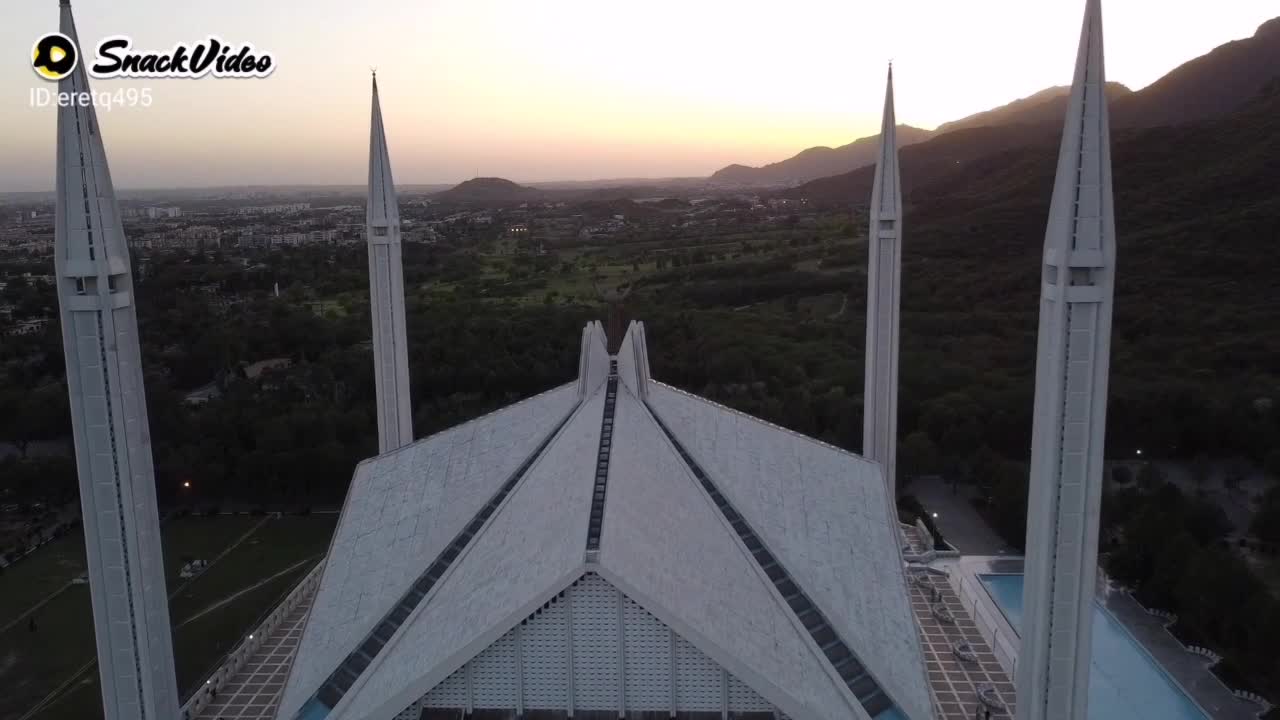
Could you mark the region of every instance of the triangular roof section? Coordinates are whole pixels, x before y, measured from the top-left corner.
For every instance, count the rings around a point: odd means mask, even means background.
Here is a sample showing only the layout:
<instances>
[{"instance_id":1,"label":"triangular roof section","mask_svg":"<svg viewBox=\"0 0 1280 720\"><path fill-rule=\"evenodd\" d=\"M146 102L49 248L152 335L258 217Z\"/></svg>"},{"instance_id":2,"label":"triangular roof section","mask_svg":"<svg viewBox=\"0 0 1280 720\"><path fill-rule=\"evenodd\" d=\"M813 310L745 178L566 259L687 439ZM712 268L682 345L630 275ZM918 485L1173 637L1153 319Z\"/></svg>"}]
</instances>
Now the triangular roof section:
<instances>
[{"instance_id":1,"label":"triangular roof section","mask_svg":"<svg viewBox=\"0 0 1280 720\"><path fill-rule=\"evenodd\" d=\"M866 712L844 686L763 571L758 566L642 404L625 391L617 403L608 504L605 509L600 558L600 574L792 718L866 718Z\"/></svg>"},{"instance_id":2,"label":"triangular roof section","mask_svg":"<svg viewBox=\"0 0 1280 720\"><path fill-rule=\"evenodd\" d=\"M730 708L741 712L773 712L773 705L594 571L585 573L436 686L410 708L516 708L521 711L605 708L613 709L625 704L628 711L667 712L675 706L685 711L720 711L727 697ZM590 624L594 632L572 632L571 624Z\"/></svg>"},{"instance_id":3,"label":"triangular roof section","mask_svg":"<svg viewBox=\"0 0 1280 720\"><path fill-rule=\"evenodd\" d=\"M358 465L331 543L321 579L282 698L280 717L291 718L331 671L359 644L479 510L579 401L575 384L568 384L369 460Z\"/></svg>"},{"instance_id":4,"label":"triangular roof section","mask_svg":"<svg viewBox=\"0 0 1280 720\"><path fill-rule=\"evenodd\" d=\"M878 464L832 446L650 380L647 404L700 466L835 629L837 634L908 717L928 718L930 704L922 653L910 607L896 530L891 524L892 512Z\"/></svg>"},{"instance_id":5,"label":"triangular roof section","mask_svg":"<svg viewBox=\"0 0 1280 720\"><path fill-rule=\"evenodd\" d=\"M584 457L594 457L598 448L605 393L599 391L582 406L432 590L333 709L329 720L390 718L409 705L576 579L583 571L585 538L592 497L594 463L582 461Z\"/></svg>"}]
</instances>

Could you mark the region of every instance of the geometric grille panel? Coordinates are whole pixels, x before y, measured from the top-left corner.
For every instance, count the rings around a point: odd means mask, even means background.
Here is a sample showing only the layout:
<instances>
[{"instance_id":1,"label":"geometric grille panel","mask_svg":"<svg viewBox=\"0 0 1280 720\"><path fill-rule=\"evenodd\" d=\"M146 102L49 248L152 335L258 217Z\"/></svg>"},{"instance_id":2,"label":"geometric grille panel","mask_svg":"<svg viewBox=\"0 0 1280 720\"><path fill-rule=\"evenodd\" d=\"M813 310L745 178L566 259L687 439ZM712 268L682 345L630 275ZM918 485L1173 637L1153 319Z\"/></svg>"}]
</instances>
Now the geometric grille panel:
<instances>
[{"instance_id":1,"label":"geometric grille panel","mask_svg":"<svg viewBox=\"0 0 1280 720\"><path fill-rule=\"evenodd\" d=\"M673 632L633 601L626 599L624 605L624 636L626 672L626 685L625 689L628 710L669 710L671 702L670 673Z\"/></svg>"},{"instance_id":2,"label":"geometric grille panel","mask_svg":"<svg viewBox=\"0 0 1280 720\"><path fill-rule=\"evenodd\" d=\"M478 708L511 708L517 705L517 663L516 652L517 648L514 634L507 633L485 652L475 658L471 663L474 706Z\"/></svg>"},{"instance_id":3,"label":"geometric grille panel","mask_svg":"<svg viewBox=\"0 0 1280 720\"><path fill-rule=\"evenodd\" d=\"M620 593L597 575L592 574L575 583L571 590L573 631L575 708L586 710L605 710L619 708L618 686L619 682L619 607Z\"/></svg>"},{"instance_id":4,"label":"geometric grille panel","mask_svg":"<svg viewBox=\"0 0 1280 720\"><path fill-rule=\"evenodd\" d=\"M719 711L722 706L722 678L719 666L683 638L676 638L677 692L677 707L691 711Z\"/></svg>"},{"instance_id":5,"label":"geometric grille panel","mask_svg":"<svg viewBox=\"0 0 1280 720\"><path fill-rule=\"evenodd\" d=\"M562 601L565 593L561 593L549 603L523 622L521 642L524 681L525 707L529 709L565 709L568 705L568 688L565 681L568 669L568 604Z\"/></svg>"},{"instance_id":6,"label":"geometric grille panel","mask_svg":"<svg viewBox=\"0 0 1280 720\"><path fill-rule=\"evenodd\" d=\"M618 711L620 690L625 693L626 711L671 711L673 667L677 712L721 712L726 686L730 712L771 712L775 709L766 700L596 574L588 573L427 693L417 706L435 708L517 709L522 688L524 710L567 710L569 693L569 648L572 644L574 707L577 711ZM625 668L624 684L619 677L620 668ZM468 674L472 702L468 704ZM403 715L411 716L412 705Z\"/></svg>"}]
</instances>

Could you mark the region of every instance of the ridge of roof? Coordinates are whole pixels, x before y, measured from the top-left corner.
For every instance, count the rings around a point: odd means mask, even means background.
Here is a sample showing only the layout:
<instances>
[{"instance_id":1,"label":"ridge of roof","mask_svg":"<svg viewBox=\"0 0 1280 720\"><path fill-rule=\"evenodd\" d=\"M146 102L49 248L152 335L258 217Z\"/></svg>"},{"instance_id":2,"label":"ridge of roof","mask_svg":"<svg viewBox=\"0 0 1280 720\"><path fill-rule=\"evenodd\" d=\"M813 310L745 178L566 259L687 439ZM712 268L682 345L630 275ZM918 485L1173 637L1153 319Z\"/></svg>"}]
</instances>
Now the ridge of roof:
<instances>
[{"instance_id":1,"label":"ridge of roof","mask_svg":"<svg viewBox=\"0 0 1280 720\"><path fill-rule=\"evenodd\" d=\"M363 466L388 457L393 457L425 442L484 421L496 415L534 401L571 385L575 385L579 382L575 379L521 399L459 423L414 440L413 442L390 451L374 455L359 461L355 467L355 473Z\"/></svg>"},{"instance_id":2,"label":"ridge of roof","mask_svg":"<svg viewBox=\"0 0 1280 720\"><path fill-rule=\"evenodd\" d=\"M728 413L751 421L827 449L832 450L860 462L878 465L878 463L856 453L760 418L756 417L745 412L681 389L667 383L650 378L649 382L678 394L714 407Z\"/></svg>"}]
</instances>

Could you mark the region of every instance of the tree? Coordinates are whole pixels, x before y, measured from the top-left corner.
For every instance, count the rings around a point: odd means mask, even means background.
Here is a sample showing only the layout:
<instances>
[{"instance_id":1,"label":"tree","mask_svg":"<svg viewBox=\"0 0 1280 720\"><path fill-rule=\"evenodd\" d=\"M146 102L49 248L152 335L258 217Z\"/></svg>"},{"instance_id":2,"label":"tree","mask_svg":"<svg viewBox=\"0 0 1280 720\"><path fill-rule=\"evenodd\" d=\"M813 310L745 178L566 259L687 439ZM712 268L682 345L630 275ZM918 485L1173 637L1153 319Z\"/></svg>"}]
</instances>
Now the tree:
<instances>
[{"instance_id":1,"label":"tree","mask_svg":"<svg viewBox=\"0 0 1280 720\"><path fill-rule=\"evenodd\" d=\"M1126 485L1133 481L1133 474L1129 467L1121 464L1117 464L1112 469L1112 478L1114 483L1118 485Z\"/></svg>"},{"instance_id":2,"label":"tree","mask_svg":"<svg viewBox=\"0 0 1280 720\"><path fill-rule=\"evenodd\" d=\"M1280 485L1274 485L1264 494L1258 510L1252 520L1250 529L1252 534L1265 542L1274 543L1280 543Z\"/></svg>"},{"instance_id":3,"label":"tree","mask_svg":"<svg viewBox=\"0 0 1280 720\"><path fill-rule=\"evenodd\" d=\"M1163 471L1150 461L1147 461L1142 464L1137 474L1137 482L1139 487L1145 491L1152 491L1165 483L1165 477Z\"/></svg>"},{"instance_id":4,"label":"tree","mask_svg":"<svg viewBox=\"0 0 1280 720\"><path fill-rule=\"evenodd\" d=\"M899 462L905 476L916 476L937 473L939 464L939 457L937 449L930 437L924 432L918 431L910 434L903 439L898 448L898 454Z\"/></svg>"},{"instance_id":5,"label":"tree","mask_svg":"<svg viewBox=\"0 0 1280 720\"><path fill-rule=\"evenodd\" d=\"M1193 459L1190 466L1190 470L1192 478L1198 488L1202 488L1209 479L1211 475L1212 467L1207 456L1203 453L1198 453Z\"/></svg>"}]
</instances>

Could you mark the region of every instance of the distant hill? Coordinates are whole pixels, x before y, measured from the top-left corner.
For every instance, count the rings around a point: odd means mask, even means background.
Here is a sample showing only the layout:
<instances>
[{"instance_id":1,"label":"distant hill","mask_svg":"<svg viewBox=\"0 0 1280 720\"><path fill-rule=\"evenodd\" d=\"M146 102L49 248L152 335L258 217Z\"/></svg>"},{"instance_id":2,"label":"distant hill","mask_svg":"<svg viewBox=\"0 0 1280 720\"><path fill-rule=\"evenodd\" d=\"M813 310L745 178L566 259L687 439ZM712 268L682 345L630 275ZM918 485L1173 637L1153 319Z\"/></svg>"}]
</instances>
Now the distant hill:
<instances>
[{"instance_id":1,"label":"distant hill","mask_svg":"<svg viewBox=\"0 0 1280 720\"><path fill-rule=\"evenodd\" d=\"M465 181L449 189L436 194L434 198L439 201L474 204L495 205L525 202L538 199L543 196L543 192L537 189L519 185L507 179L491 177L483 177Z\"/></svg>"},{"instance_id":2,"label":"distant hill","mask_svg":"<svg viewBox=\"0 0 1280 720\"><path fill-rule=\"evenodd\" d=\"M1162 125L1175 125L1202 120L1234 111L1256 96L1272 79L1280 76L1280 16L1261 25L1253 37L1228 43L1175 69L1156 82L1131 96L1117 100L1110 108L1114 127L1152 127Z\"/></svg>"},{"instance_id":3,"label":"distant hill","mask_svg":"<svg viewBox=\"0 0 1280 720\"><path fill-rule=\"evenodd\" d=\"M1055 138L1049 130L1040 126L1008 125L999 127L983 126L957 130L905 148L899 152L903 192L909 195L915 188L940 182L948 177L965 173L969 165L1016 147L1054 142ZM869 201L874 175L874 165L866 165L854 171L811 181L780 193L783 197L802 198L819 203L844 203L863 204Z\"/></svg>"},{"instance_id":4,"label":"distant hill","mask_svg":"<svg viewBox=\"0 0 1280 720\"><path fill-rule=\"evenodd\" d=\"M1132 92L1117 83L1108 83L1113 133L1133 128L1189 124L1232 114L1257 99L1261 90L1280 79L1280 17L1263 24L1253 38L1231 42L1179 67L1142 91ZM981 167L999 163L999 158L984 158L1026 146L1059 142L1069 88L1062 87L1049 89L999 108L940 126L933 139L901 150L903 190L943 183L950 176L962 176ZM868 166L843 174L811 181L786 192L787 197L804 197L817 202L866 202L870 195L873 168Z\"/></svg>"},{"instance_id":5,"label":"distant hill","mask_svg":"<svg viewBox=\"0 0 1280 720\"><path fill-rule=\"evenodd\" d=\"M1239 268L1276 265L1278 256L1273 252L1274 228L1280 227L1280 162L1280 81L1278 77L1235 113L1185 125L1113 130L1113 159L1118 227L1123 247L1127 237L1142 237L1150 246L1144 265L1168 255L1195 254L1200 262L1222 267L1233 256ZM1010 128L983 127L949 133L901 152L904 195L908 203L907 224L930 253L950 254L942 237L987 249L974 252L999 254L1016 246L1020 254L1038 254L1057 160L1058 138L1030 137L1022 146L988 152ZM870 196L872 167L818 180L784 193L820 203L843 203ZM1229 202L1204 202L1213 198L1229 198ZM1197 275L1183 267L1181 276ZM1261 279L1273 285L1273 276Z\"/></svg>"},{"instance_id":6,"label":"distant hill","mask_svg":"<svg viewBox=\"0 0 1280 720\"><path fill-rule=\"evenodd\" d=\"M756 168L737 164L726 167L713 174L710 178L712 182L728 184L772 185L798 183L847 171L874 162L879 145L879 134L863 138L836 148L821 146L807 149L789 159ZM897 140L899 148L926 140L934 134L930 131L906 125L899 125L897 129Z\"/></svg>"},{"instance_id":7,"label":"distant hill","mask_svg":"<svg viewBox=\"0 0 1280 720\"><path fill-rule=\"evenodd\" d=\"M1060 128L1065 112L1070 86L1059 86L1050 88L991 110L978 113L956 121L945 123L935 130L937 135L975 127L1017 124L1031 126L1051 126ZM1119 99L1133 93L1130 89L1119 83L1109 82L1107 96L1113 104Z\"/></svg>"},{"instance_id":8,"label":"distant hill","mask_svg":"<svg viewBox=\"0 0 1280 720\"><path fill-rule=\"evenodd\" d=\"M1108 83L1112 128L1151 127L1195 122L1232 113L1252 100L1269 81L1280 76L1280 17L1262 24L1253 37L1228 43L1178 67L1150 86L1135 92L1117 82ZM1052 87L997 108L941 125L934 132L899 125L899 148L911 146L960 131L986 127L1015 127L1002 145L997 137L984 137L982 149L1003 150L1061 132L1069 87ZM873 162L878 140L877 135L837 148L810 148L792 158L758 168L732 164L711 176L713 182L763 185L805 182L854 170ZM960 160L977 158L978 154L961 152ZM819 185L830 190L840 185L838 181ZM904 164L904 184L909 181Z\"/></svg>"}]
</instances>

